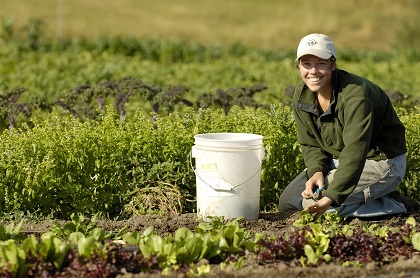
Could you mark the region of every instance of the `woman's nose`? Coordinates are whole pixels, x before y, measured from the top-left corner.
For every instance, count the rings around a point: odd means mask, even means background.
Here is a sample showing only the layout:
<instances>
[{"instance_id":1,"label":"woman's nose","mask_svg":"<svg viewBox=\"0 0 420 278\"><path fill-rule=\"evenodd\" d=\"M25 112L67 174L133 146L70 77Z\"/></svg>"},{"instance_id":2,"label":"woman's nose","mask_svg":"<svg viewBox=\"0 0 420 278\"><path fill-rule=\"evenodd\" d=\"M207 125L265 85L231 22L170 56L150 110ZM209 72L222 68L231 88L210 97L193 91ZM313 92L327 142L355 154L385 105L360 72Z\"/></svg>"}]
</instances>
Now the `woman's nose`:
<instances>
[{"instance_id":1,"label":"woman's nose","mask_svg":"<svg viewBox=\"0 0 420 278\"><path fill-rule=\"evenodd\" d=\"M314 65L310 67L309 72L312 73L316 73L318 70L317 66L315 65Z\"/></svg>"}]
</instances>

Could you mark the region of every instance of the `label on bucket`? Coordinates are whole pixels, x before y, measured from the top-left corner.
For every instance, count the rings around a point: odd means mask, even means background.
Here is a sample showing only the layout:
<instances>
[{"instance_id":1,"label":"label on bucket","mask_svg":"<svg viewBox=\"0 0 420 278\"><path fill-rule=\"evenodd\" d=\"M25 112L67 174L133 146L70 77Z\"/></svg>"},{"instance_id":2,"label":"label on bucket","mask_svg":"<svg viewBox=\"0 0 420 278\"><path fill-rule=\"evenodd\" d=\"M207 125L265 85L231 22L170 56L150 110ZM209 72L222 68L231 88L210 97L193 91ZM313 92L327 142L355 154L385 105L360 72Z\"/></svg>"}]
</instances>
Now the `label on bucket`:
<instances>
[{"instance_id":1,"label":"label on bucket","mask_svg":"<svg viewBox=\"0 0 420 278\"><path fill-rule=\"evenodd\" d=\"M208 164L202 164L200 167L200 171L203 172L216 172L217 170L217 164L215 163L210 163Z\"/></svg>"}]
</instances>

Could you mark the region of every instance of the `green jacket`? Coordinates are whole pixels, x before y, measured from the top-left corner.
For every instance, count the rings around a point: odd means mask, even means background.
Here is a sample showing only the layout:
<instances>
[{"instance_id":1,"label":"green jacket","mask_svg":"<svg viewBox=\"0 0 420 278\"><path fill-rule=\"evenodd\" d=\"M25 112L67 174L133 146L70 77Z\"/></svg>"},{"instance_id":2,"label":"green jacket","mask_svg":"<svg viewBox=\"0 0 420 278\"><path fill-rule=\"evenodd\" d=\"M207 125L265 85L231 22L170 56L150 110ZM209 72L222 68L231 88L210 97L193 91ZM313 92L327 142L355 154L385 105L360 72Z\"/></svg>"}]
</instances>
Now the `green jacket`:
<instances>
[{"instance_id":1,"label":"green jacket","mask_svg":"<svg viewBox=\"0 0 420 278\"><path fill-rule=\"evenodd\" d=\"M304 83L297 86L294 93L293 107L298 133L298 141L301 145L302 152L307 171L308 179L316 172L321 171L326 174L333 158L339 158L339 165L334 175L333 180L322 194L333 200L333 205L341 205L352 192L359 181L366 159L382 160L389 158L393 158L406 152L405 129L398 117L386 93L380 88L368 80L342 70L337 69L333 74L333 94L328 110L320 116L319 112L316 95L308 89Z\"/></svg>"}]
</instances>

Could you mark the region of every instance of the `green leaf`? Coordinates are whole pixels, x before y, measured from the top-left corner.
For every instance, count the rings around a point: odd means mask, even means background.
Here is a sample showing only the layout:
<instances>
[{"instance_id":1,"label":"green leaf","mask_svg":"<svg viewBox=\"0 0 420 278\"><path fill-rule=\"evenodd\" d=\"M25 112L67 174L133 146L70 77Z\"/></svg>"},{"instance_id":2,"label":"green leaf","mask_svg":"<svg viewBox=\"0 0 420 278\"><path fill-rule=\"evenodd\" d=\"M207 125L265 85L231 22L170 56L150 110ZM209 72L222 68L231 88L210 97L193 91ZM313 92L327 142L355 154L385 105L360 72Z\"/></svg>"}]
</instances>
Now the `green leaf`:
<instances>
[{"instance_id":1,"label":"green leaf","mask_svg":"<svg viewBox=\"0 0 420 278\"><path fill-rule=\"evenodd\" d=\"M139 246L141 253L145 258L150 259L151 257L151 256L155 254L153 246L150 246L146 244L140 244Z\"/></svg>"},{"instance_id":2,"label":"green leaf","mask_svg":"<svg viewBox=\"0 0 420 278\"><path fill-rule=\"evenodd\" d=\"M69 240L74 243L77 243L80 239L85 238L85 235L83 233L79 232L72 232L68 237Z\"/></svg>"},{"instance_id":3,"label":"green leaf","mask_svg":"<svg viewBox=\"0 0 420 278\"><path fill-rule=\"evenodd\" d=\"M211 258L211 256L209 253L212 249L214 246L211 234L210 233L206 233L202 236L202 240L203 242L202 247L200 255L200 258Z\"/></svg>"},{"instance_id":4,"label":"green leaf","mask_svg":"<svg viewBox=\"0 0 420 278\"><path fill-rule=\"evenodd\" d=\"M157 235L151 235L149 239L151 240L147 242L149 242L152 244L154 251L155 249L155 254L158 253L162 253L163 249L163 245L164 241L163 238Z\"/></svg>"},{"instance_id":5,"label":"green leaf","mask_svg":"<svg viewBox=\"0 0 420 278\"><path fill-rule=\"evenodd\" d=\"M416 225L416 221L414 217L410 216L409 216L406 221L406 223L412 225L413 229Z\"/></svg>"},{"instance_id":6,"label":"green leaf","mask_svg":"<svg viewBox=\"0 0 420 278\"><path fill-rule=\"evenodd\" d=\"M119 230L113 237L113 239L121 239L124 234L127 233L128 229L128 226L125 226Z\"/></svg>"},{"instance_id":7,"label":"green leaf","mask_svg":"<svg viewBox=\"0 0 420 278\"><path fill-rule=\"evenodd\" d=\"M146 228L144 232L143 231L143 235L147 237L148 236L153 234L154 232L154 228L155 227L151 226L147 228Z\"/></svg>"},{"instance_id":8,"label":"green leaf","mask_svg":"<svg viewBox=\"0 0 420 278\"><path fill-rule=\"evenodd\" d=\"M136 246L134 245L139 245L141 240L142 236L138 231L134 231L132 232L127 232L122 235L122 239L127 243Z\"/></svg>"},{"instance_id":9,"label":"green leaf","mask_svg":"<svg viewBox=\"0 0 420 278\"><path fill-rule=\"evenodd\" d=\"M197 237L193 237L188 239L185 246L186 254L186 260L188 260L184 263L194 262L199 260L200 259L201 250L203 246L203 240Z\"/></svg>"},{"instance_id":10,"label":"green leaf","mask_svg":"<svg viewBox=\"0 0 420 278\"><path fill-rule=\"evenodd\" d=\"M18 251L15 243L13 242L9 242L9 244L3 247L6 249L4 250L6 262L7 262L13 265L13 266L17 266L19 262L18 257Z\"/></svg>"},{"instance_id":11,"label":"green leaf","mask_svg":"<svg viewBox=\"0 0 420 278\"><path fill-rule=\"evenodd\" d=\"M248 240L247 241L243 241L241 244L244 248L246 250L252 252L254 252L255 247L256 243L252 241Z\"/></svg>"},{"instance_id":12,"label":"green leaf","mask_svg":"<svg viewBox=\"0 0 420 278\"><path fill-rule=\"evenodd\" d=\"M197 268L197 272L198 276L207 275L205 274L210 274L211 270L211 268L210 264L204 264L206 265L201 265Z\"/></svg>"},{"instance_id":13,"label":"green leaf","mask_svg":"<svg viewBox=\"0 0 420 278\"><path fill-rule=\"evenodd\" d=\"M34 254L37 254L39 249L40 245L37 240L35 236L36 235L31 234L30 237L26 238L22 243L21 246L22 248L26 253L31 252Z\"/></svg>"},{"instance_id":14,"label":"green leaf","mask_svg":"<svg viewBox=\"0 0 420 278\"><path fill-rule=\"evenodd\" d=\"M182 228L178 228L175 232L175 241L185 241L186 239L194 236L193 231L192 233L189 229L185 227L180 227Z\"/></svg>"},{"instance_id":15,"label":"green leaf","mask_svg":"<svg viewBox=\"0 0 420 278\"><path fill-rule=\"evenodd\" d=\"M6 232L12 234L16 234L20 233L22 227L24 222L23 218L18 224L15 228L14 225L14 223L10 223L6 228Z\"/></svg>"},{"instance_id":16,"label":"green leaf","mask_svg":"<svg viewBox=\"0 0 420 278\"><path fill-rule=\"evenodd\" d=\"M78 242L77 241L78 253L79 255L84 257L87 258L91 255L95 247L96 247L95 242L96 244L96 239L93 237L82 237L84 238L80 238Z\"/></svg>"},{"instance_id":17,"label":"green leaf","mask_svg":"<svg viewBox=\"0 0 420 278\"><path fill-rule=\"evenodd\" d=\"M331 262L332 258L333 257L329 254L326 254L323 256L326 263L327 263Z\"/></svg>"},{"instance_id":18,"label":"green leaf","mask_svg":"<svg viewBox=\"0 0 420 278\"><path fill-rule=\"evenodd\" d=\"M416 250L420 251L420 233L418 232L416 232L412 237L411 241L413 245L413 246Z\"/></svg>"},{"instance_id":19,"label":"green leaf","mask_svg":"<svg viewBox=\"0 0 420 278\"><path fill-rule=\"evenodd\" d=\"M43 237L41 243L40 242L39 252L42 257L47 260L48 260L54 256L55 252L54 236L45 236L47 237Z\"/></svg>"},{"instance_id":20,"label":"green leaf","mask_svg":"<svg viewBox=\"0 0 420 278\"><path fill-rule=\"evenodd\" d=\"M54 265L56 269L61 269L61 267L63 263L68 251L70 248L70 247L66 242L62 241L58 238L54 238L54 243L56 247L55 249L56 251L53 260Z\"/></svg>"},{"instance_id":21,"label":"green leaf","mask_svg":"<svg viewBox=\"0 0 420 278\"><path fill-rule=\"evenodd\" d=\"M104 229L97 227L99 228L95 228L90 231L88 236L91 236L95 238L97 242L98 241L102 241L106 236L106 231Z\"/></svg>"},{"instance_id":22,"label":"green leaf","mask_svg":"<svg viewBox=\"0 0 420 278\"><path fill-rule=\"evenodd\" d=\"M300 218L293 223L293 226L300 228L304 226L313 221L314 218L313 217L308 211L304 210L300 212Z\"/></svg>"},{"instance_id":23,"label":"green leaf","mask_svg":"<svg viewBox=\"0 0 420 278\"><path fill-rule=\"evenodd\" d=\"M319 255L313 250L311 246L306 244L304 247L304 252L306 256L307 257L309 262L315 265L316 265L319 259Z\"/></svg>"},{"instance_id":24,"label":"green leaf","mask_svg":"<svg viewBox=\"0 0 420 278\"><path fill-rule=\"evenodd\" d=\"M9 241L7 245L0 245L0 266L4 266L7 265L9 271L16 277L22 277L26 267L25 263L26 259L26 254L24 250L19 247L13 241Z\"/></svg>"},{"instance_id":25,"label":"green leaf","mask_svg":"<svg viewBox=\"0 0 420 278\"><path fill-rule=\"evenodd\" d=\"M244 237L245 233L244 229L237 227L236 226L233 239L233 244L232 242L233 247L238 248L240 248L243 242Z\"/></svg>"},{"instance_id":26,"label":"green leaf","mask_svg":"<svg viewBox=\"0 0 420 278\"><path fill-rule=\"evenodd\" d=\"M150 235L140 240L140 242L139 246L142 253L146 258L150 258L152 255L156 255L160 253L164 254L163 253L164 244L164 240L159 236L155 234L150 234Z\"/></svg>"}]
</instances>

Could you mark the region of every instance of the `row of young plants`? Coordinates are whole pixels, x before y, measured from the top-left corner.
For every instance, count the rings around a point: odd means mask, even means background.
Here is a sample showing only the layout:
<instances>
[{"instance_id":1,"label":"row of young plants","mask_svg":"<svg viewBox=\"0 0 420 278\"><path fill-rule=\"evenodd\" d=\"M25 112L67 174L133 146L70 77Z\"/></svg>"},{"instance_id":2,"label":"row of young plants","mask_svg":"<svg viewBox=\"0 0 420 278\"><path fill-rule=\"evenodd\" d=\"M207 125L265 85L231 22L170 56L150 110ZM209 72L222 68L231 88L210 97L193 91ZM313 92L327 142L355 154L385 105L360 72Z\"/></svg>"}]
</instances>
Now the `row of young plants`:
<instances>
[{"instance_id":1,"label":"row of young plants","mask_svg":"<svg viewBox=\"0 0 420 278\"><path fill-rule=\"evenodd\" d=\"M142 103L145 112L150 111L154 114L152 120L159 114L167 115L175 111L181 111L186 107L201 108L222 107L226 116L234 105L256 108L267 106L256 102L254 95L268 88L261 84L254 84L247 87L230 88L226 90L219 89L214 93L206 93L200 94L196 103L194 103L184 96L189 91L188 87L180 85L171 85L163 87L148 83L130 76L126 76L117 80L79 86L64 94L53 102L49 102L44 98L35 97L27 101L20 101L23 95L28 92L26 88L18 87L4 93L0 93L0 121L7 125L9 129L15 128L17 122L29 122L34 110L39 115L49 113L54 108L59 108L64 115L68 114L81 120L97 119L103 111L106 105L112 103L119 114L121 120L125 119L128 110L135 104Z\"/></svg>"},{"instance_id":2,"label":"row of young plants","mask_svg":"<svg viewBox=\"0 0 420 278\"><path fill-rule=\"evenodd\" d=\"M326 214L314 222L310 213L302 212L300 219L295 222L293 231L280 237L262 233L251 233L240 226L242 218L226 221L221 217L209 217L209 221L198 224L193 231L183 227L178 228L172 235L158 235L151 226L142 232L136 231L127 231L126 227L116 232L109 232L95 225L95 217L90 220L85 219L83 215L73 214L70 222L61 225L53 220L50 230L37 236L33 235L27 236L21 233L22 221L15 227L13 223L5 227L0 224L0 273L2 277L115 277L120 274L131 273L180 274L190 276L197 276L215 271L222 271L228 266L235 271L250 263L247 259L253 257L253 264L274 267L284 264L291 267L314 267L330 264L360 267L369 262L374 262L380 266L386 265L401 259L411 258L415 252L420 251L420 233L415 231L416 221L410 216L402 227L395 228L375 225L365 226L356 226L342 223L342 219L336 214Z\"/></svg>"},{"instance_id":3,"label":"row of young plants","mask_svg":"<svg viewBox=\"0 0 420 278\"><path fill-rule=\"evenodd\" d=\"M95 84L85 84L72 89L51 102L44 97L35 96L25 101L24 95L29 93L27 88L17 87L5 92L0 92L0 130L7 128L11 129L23 122L29 122L33 114L39 117L48 113L54 108L59 108L63 115L69 114L81 120L97 119L106 106L111 103L118 112L122 121L127 115L127 111L132 111L140 102L143 111L154 113L152 120L158 115L167 115L175 111L182 112L188 106L196 109L222 107L226 116L233 106L257 108L266 108L270 106L256 100L268 87L260 83L235 88L219 89L212 93L208 92L200 93L195 101L185 97L191 88L183 85L174 85L160 86L148 83L130 76L126 76L113 81L106 81ZM396 107L402 107L404 98L409 98L396 91L386 92ZM282 97L282 105L290 105L293 94L294 86L287 86Z\"/></svg>"},{"instance_id":4,"label":"row of young plants","mask_svg":"<svg viewBox=\"0 0 420 278\"><path fill-rule=\"evenodd\" d=\"M272 107L268 109L258 109L233 107L227 116L222 109L201 109L197 111L191 108L183 113L173 113L167 116L157 116L154 121L139 108L135 117L122 119L112 106L108 106L97 120L81 121L71 116L64 117L53 111L44 119L34 119L31 125L4 131L0 137L0 214L23 212L40 216L67 219L73 213L78 212L90 215L101 213L111 218L127 218L135 214L196 212L196 177L191 165L191 152L196 134L216 132L235 132L259 134L264 137L265 158L262 163L260 201L262 211L270 211L277 206L279 194L285 187L304 167L300 151L292 112L289 107ZM407 146L407 172L400 189L402 193L417 200L419 195L420 159L418 151L420 147L420 108L409 110L397 110L406 128Z\"/></svg>"}]
</instances>

